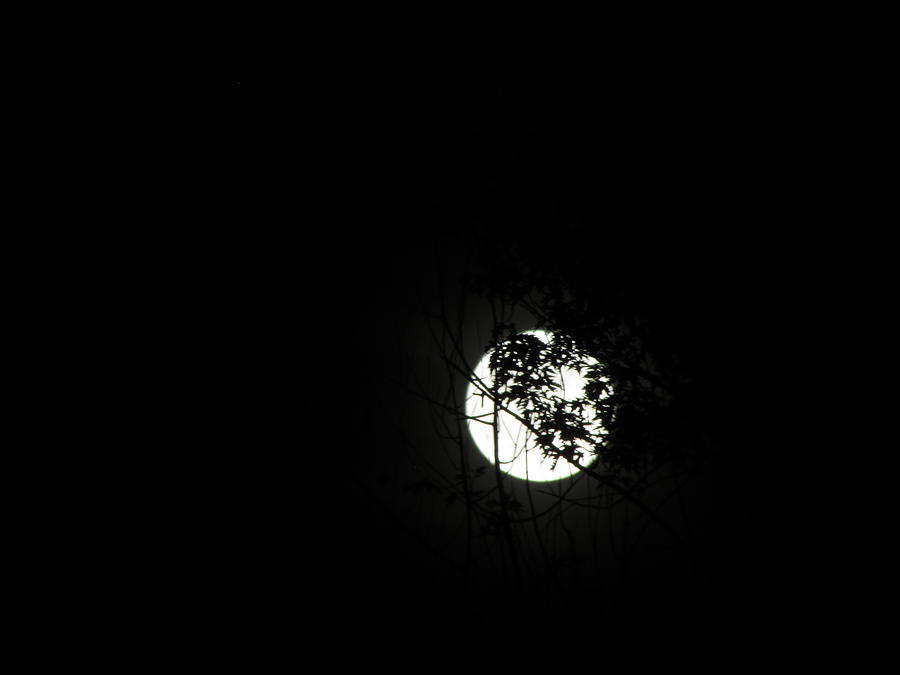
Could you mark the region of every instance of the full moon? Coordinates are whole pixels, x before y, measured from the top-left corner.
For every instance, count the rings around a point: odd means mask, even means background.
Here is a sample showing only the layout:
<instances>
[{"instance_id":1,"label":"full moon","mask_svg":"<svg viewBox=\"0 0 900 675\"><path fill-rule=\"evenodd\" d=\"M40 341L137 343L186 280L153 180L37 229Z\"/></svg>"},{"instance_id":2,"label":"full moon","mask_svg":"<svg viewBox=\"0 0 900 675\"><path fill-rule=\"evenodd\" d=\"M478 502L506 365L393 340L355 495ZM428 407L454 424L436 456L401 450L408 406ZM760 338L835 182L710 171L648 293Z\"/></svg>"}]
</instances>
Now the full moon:
<instances>
[{"instance_id":1,"label":"full moon","mask_svg":"<svg viewBox=\"0 0 900 675\"><path fill-rule=\"evenodd\" d=\"M579 472L577 468L563 458L558 459L554 468L552 457L544 457L542 451L534 446L532 432L507 411L501 409L497 416L498 435L497 456L503 472L516 478L537 482L558 481ZM480 452L493 464L495 460L493 429L494 402L488 397L480 394L484 390L490 390L493 383L489 367L491 351L487 351L476 366L473 379L481 384L481 388L471 381L466 391L466 413L469 432ZM585 381L584 371L568 368L560 368L555 379L555 394L568 401L583 397ZM580 462L584 466L588 466L598 459L586 443L579 441L578 445L584 454ZM539 330L529 330L522 333L534 335L545 343L550 343L553 338L551 333ZM508 409L521 416L521 412L513 404ZM598 363L595 359L588 359L588 366Z\"/></svg>"}]
</instances>

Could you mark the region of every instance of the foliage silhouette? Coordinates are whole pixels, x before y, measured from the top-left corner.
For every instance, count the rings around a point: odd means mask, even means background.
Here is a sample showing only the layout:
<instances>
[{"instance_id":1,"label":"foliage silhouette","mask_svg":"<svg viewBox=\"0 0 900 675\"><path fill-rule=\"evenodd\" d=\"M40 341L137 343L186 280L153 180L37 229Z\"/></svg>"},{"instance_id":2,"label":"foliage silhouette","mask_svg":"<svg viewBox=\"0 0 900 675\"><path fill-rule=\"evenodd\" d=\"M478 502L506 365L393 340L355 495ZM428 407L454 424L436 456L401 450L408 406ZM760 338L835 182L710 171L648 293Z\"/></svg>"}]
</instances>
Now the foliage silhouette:
<instances>
[{"instance_id":1,"label":"foliage silhouette","mask_svg":"<svg viewBox=\"0 0 900 675\"><path fill-rule=\"evenodd\" d=\"M691 372L683 367L678 348L660 333L651 311L641 311L619 286L588 285L577 267L547 265L556 242L572 243L564 237L546 242L537 260L529 260L520 246L506 245L501 255L488 245L465 279L459 306L452 308L441 289L438 312L423 311L432 343L446 368L446 395L436 396L433 387L407 386L407 391L428 404L436 437L455 450L456 459L449 470L431 462L421 448L412 448L421 472L442 489L441 502L450 514L464 515L465 553L460 561L463 588L470 588L489 566L502 582L489 591L505 608L494 616L515 616L540 588L539 612L564 611L573 617L597 617L618 607L650 547L670 552L691 578L708 575L692 521L691 492L714 448L696 420L691 402ZM554 484L511 479L495 461L492 467L478 466L469 436L462 392L466 385L478 386L466 341L465 298L474 298L479 307L490 307L491 336L476 348L481 353L489 351L493 387L479 389L478 395L494 400L495 409L512 413L528 430L529 451L540 452L555 463L568 462L579 469L573 479ZM562 395L559 373L565 367L585 373L584 394L575 399ZM554 335L548 343L520 329L539 328Z\"/></svg>"}]
</instances>

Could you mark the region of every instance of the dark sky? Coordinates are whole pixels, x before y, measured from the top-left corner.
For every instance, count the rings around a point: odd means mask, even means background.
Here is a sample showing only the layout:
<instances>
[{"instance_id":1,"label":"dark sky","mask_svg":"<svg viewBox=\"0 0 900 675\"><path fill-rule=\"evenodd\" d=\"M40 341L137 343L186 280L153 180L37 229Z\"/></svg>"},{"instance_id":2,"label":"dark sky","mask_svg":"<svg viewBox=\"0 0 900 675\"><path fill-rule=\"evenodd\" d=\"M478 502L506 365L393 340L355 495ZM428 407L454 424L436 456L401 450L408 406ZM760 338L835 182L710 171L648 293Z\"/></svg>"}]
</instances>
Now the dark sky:
<instances>
[{"instance_id":1,"label":"dark sky","mask_svg":"<svg viewBox=\"0 0 900 675\"><path fill-rule=\"evenodd\" d=\"M571 609L589 635L649 630L702 640L738 638L765 622L785 622L785 612L808 601L789 488L760 458L774 443L759 397L782 397L783 366L771 344L788 309L768 302L790 271L803 232L786 230L786 191L795 190L782 120L751 82L719 71L680 77L597 77L530 71L392 68L375 62L337 71L269 66L239 59L215 75L186 123L194 132L186 166L174 167L172 181L185 183L202 205L175 234L192 299L185 301L192 369L206 394L196 413L212 429L208 440L185 449L185 490L191 495L181 537L187 580L198 607L222 624L268 634L290 634L309 619L321 634L348 630L364 639L456 640L460 626L498 624L495 604L506 578L486 567L476 589L462 590L457 576L459 507L406 489L418 479L408 450L441 461L424 406L398 388L438 364L418 310L434 311L438 269L450 297L457 298L467 259L490 234L549 240L547 255L593 259L558 245L547 229L579 227L582 249L602 251L603 272L621 284L628 304L657 321L701 391L692 411L721 451L687 492L706 567L698 578L665 551L664 536L650 534L621 596L610 596L609 570L584 557L581 582L590 590ZM546 621L546 605L526 603L515 616ZM573 529L588 535L603 525L573 514ZM485 321L485 309L473 299L469 321Z\"/></svg>"}]
</instances>

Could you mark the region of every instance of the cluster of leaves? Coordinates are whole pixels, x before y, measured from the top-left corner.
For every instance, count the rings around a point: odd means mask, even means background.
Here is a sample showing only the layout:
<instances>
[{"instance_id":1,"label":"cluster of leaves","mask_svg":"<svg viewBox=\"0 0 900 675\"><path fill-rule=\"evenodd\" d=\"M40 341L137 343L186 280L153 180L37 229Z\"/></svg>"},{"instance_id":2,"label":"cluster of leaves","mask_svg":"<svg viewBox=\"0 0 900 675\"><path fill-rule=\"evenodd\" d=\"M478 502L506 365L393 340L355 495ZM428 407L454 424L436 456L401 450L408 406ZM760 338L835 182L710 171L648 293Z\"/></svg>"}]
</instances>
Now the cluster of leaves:
<instances>
[{"instance_id":1,"label":"cluster of leaves","mask_svg":"<svg viewBox=\"0 0 900 675\"><path fill-rule=\"evenodd\" d=\"M503 326L510 334L500 340L495 334L489 365L495 385L494 397L499 407L515 412L531 431L528 450L538 449L555 464L561 459L584 464L586 454L602 454L604 439L615 417L614 406L607 367L594 359L565 334L555 334L549 343L530 333L515 334L514 328ZM575 370L585 378L583 394L577 397L564 390L563 369Z\"/></svg>"},{"instance_id":2,"label":"cluster of leaves","mask_svg":"<svg viewBox=\"0 0 900 675\"><path fill-rule=\"evenodd\" d=\"M504 401L513 404L527 414L543 450L567 458L578 458L579 449L587 445L600 455L605 469L627 482L625 475L639 475L671 459L695 457L706 450L696 415L697 406L691 404L691 382L679 360L679 350L671 347L677 340L677 325L667 324L660 331L659 307L654 305L654 292L635 279L599 274L592 250L571 253L559 259L523 244L506 249L502 256L493 257L482 273L473 276L471 289L508 307L522 307L535 317L536 326L559 337L548 345L526 334L516 336L508 324L499 324L493 343L495 380L507 384L499 391ZM565 403L553 394L552 373L562 365L580 370L593 358L598 363L585 369L587 379L583 399ZM587 418L581 413L592 408L597 416Z\"/></svg>"}]
</instances>

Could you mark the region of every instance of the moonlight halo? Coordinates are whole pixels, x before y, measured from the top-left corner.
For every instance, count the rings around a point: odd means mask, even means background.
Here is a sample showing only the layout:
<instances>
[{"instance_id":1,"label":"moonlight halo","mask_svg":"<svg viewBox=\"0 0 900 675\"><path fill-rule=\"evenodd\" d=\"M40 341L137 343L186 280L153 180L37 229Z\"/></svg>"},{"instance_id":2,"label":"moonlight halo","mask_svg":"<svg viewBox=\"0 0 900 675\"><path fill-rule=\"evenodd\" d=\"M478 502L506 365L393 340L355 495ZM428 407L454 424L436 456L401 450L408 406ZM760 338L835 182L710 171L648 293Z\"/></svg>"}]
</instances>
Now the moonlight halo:
<instances>
[{"instance_id":1,"label":"moonlight halo","mask_svg":"<svg viewBox=\"0 0 900 675\"><path fill-rule=\"evenodd\" d=\"M541 450L533 446L532 433L512 415L502 409L498 415L498 439L497 456L503 472L516 478L537 482L557 481L569 477L578 472L577 468L564 459L559 459L553 468L553 458L543 456ZM467 387L465 405L469 432L479 451L493 464L495 459L493 429L490 423L494 413L494 403L486 396L482 396L478 387L471 381ZM559 379L564 399L570 401L583 397L585 378L581 371L569 368L561 368ZM475 368L474 377L485 389L490 389L493 383L489 367L492 349L483 355ZM581 464L586 467L595 462L597 458L587 445L579 442L584 454ZM552 341L552 334L541 330L529 330L522 333L534 335L545 343ZM517 414L521 413L513 404L508 408ZM589 366L597 363L596 359L589 359Z\"/></svg>"}]
</instances>

